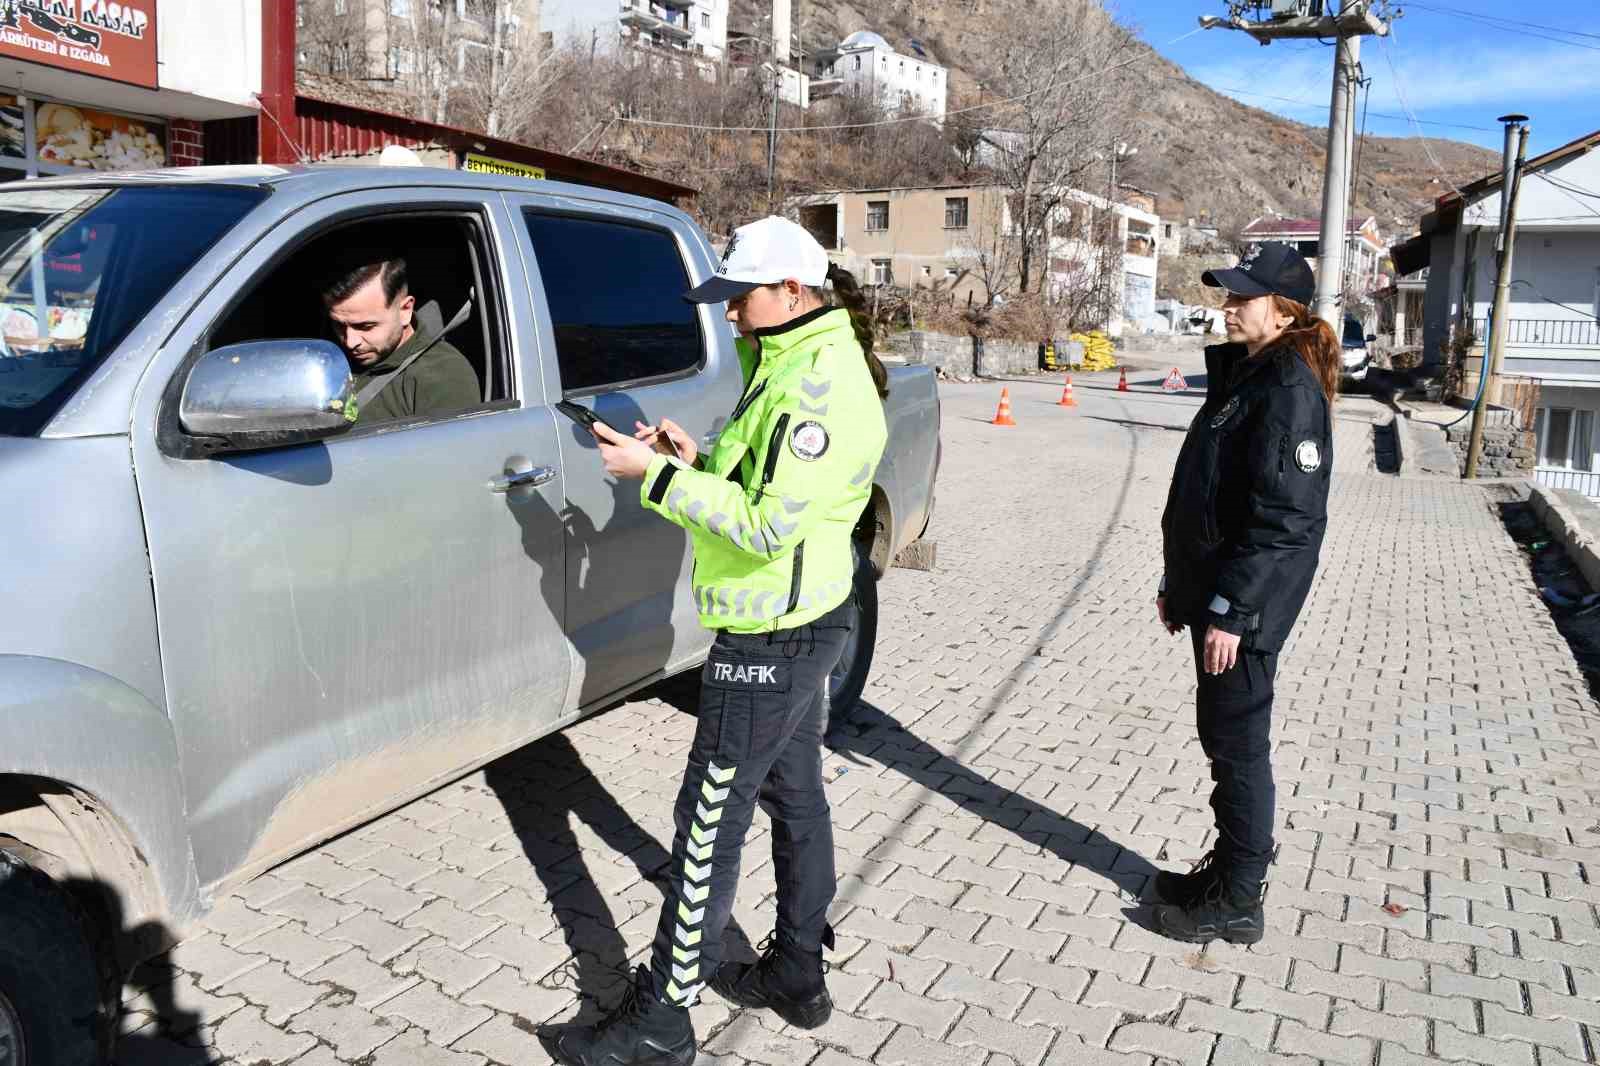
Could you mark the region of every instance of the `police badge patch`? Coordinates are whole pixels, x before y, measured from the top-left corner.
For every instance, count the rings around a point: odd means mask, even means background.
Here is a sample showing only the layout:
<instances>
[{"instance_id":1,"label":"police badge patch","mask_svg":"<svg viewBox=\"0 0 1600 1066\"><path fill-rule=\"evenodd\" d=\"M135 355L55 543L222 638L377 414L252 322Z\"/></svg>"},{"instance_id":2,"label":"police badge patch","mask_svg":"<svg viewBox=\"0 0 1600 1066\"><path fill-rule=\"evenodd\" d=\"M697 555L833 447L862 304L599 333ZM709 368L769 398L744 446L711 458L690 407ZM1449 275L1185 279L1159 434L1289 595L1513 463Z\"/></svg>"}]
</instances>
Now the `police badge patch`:
<instances>
[{"instance_id":1,"label":"police badge patch","mask_svg":"<svg viewBox=\"0 0 1600 1066\"><path fill-rule=\"evenodd\" d=\"M1309 474L1319 470L1322 460L1318 443L1310 439L1300 442L1295 451L1295 461L1301 472Z\"/></svg>"},{"instance_id":2,"label":"police badge patch","mask_svg":"<svg viewBox=\"0 0 1600 1066\"><path fill-rule=\"evenodd\" d=\"M791 450L799 459L809 462L817 460L825 454L829 446L830 440L825 428L819 423L814 421L807 421L799 424L792 433L789 441Z\"/></svg>"},{"instance_id":3,"label":"police badge patch","mask_svg":"<svg viewBox=\"0 0 1600 1066\"><path fill-rule=\"evenodd\" d=\"M1230 399L1212 419L1210 424L1213 429L1219 428L1230 419L1239 408L1239 400L1237 396Z\"/></svg>"}]
</instances>

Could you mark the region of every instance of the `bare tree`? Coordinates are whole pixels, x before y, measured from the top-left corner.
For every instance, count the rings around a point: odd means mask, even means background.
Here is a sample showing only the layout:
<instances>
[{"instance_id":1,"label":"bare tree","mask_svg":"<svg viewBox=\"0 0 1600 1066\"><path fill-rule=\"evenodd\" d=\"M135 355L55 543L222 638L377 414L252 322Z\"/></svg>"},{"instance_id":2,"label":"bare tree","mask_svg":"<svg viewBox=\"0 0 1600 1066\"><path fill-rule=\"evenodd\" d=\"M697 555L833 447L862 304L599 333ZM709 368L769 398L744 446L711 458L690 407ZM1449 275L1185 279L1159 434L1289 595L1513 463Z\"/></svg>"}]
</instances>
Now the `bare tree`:
<instances>
[{"instance_id":1,"label":"bare tree","mask_svg":"<svg viewBox=\"0 0 1600 1066\"><path fill-rule=\"evenodd\" d=\"M464 44L465 59L461 67L461 92L469 124L493 137L521 136L535 123L549 97L563 82L573 57L570 52L539 47L537 27L517 25L512 17L517 6L512 0L467 0L466 10L485 39Z\"/></svg>"},{"instance_id":2,"label":"bare tree","mask_svg":"<svg viewBox=\"0 0 1600 1066\"><path fill-rule=\"evenodd\" d=\"M1097 163L1095 152L1112 143L1131 103L1105 72L1129 50L1132 41L1096 0L1040 0L1012 18L998 12L987 21L991 30L977 39L976 65L986 92L1013 102L993 110L993 120L1006 128L1006 136L993 141L996 176L1013 192L1020 249L1019 284L1024 292L1042 284L1039 261L1049 259L1050 221L1067 190Z\"/></svg>"},{"instance_id":3,"label":"bare tree","mask_svg":"<svg viewBox=\"0 0 1600 1066\"><path fill-rule=\"evenodd\" d=\"M957 264L983 284L985 296L984 308L989 308L1015 290L1020 280L1019 264L1022 245L1011 219L1004 187L993 187L978 191L967 231L968 240L957 248Z\"/></svg>"},{"instance_id":4,"label":"bare tree","mask_svg":"<svg viewBox=\"0 0 1600 1066\"><path fill-rule=\"evenodd\" d=\"M365 78L369 75L368 44L364 15L359 4L344 4L343 9L333 0L297 0L297 40L304 68L320 74L355 79Z\"/></svg>"}]
</instances>

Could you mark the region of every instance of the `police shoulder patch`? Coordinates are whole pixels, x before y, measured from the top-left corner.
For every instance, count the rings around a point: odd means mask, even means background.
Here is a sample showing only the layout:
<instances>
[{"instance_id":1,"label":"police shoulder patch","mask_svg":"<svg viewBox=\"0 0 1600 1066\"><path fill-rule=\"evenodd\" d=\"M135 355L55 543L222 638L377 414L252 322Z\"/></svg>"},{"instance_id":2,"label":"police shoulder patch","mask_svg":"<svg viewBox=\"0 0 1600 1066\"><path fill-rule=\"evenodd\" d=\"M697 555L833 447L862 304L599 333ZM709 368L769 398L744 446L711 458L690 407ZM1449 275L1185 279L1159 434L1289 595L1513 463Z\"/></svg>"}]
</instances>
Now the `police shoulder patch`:
<instances>
[{"instance_id":1,"label":"police shoulder patch","mask_svg":"<svg viewBox=\"0 0 1600 1066\"><path fill-rule=\"evenodd\" d=\"M825 428L819 422L807 420L798 424L791 433L789 441L790 448L797 458L809 462L819 460L826 452L830 444L830 438Z\"/></svg>"},{"instance_id":2,"label":"police shoulder patch","mask_svg":"<svg viewBox=\"0 0 1600 1066\"><path fill-rule=\"evenodd\" d=\"M1322 463L1320 448L1317 442L1307 438L1297 446L1295 452L1295 461L1301 472L1309 474L1318 470Z\"/></svg>"}]
</instances>

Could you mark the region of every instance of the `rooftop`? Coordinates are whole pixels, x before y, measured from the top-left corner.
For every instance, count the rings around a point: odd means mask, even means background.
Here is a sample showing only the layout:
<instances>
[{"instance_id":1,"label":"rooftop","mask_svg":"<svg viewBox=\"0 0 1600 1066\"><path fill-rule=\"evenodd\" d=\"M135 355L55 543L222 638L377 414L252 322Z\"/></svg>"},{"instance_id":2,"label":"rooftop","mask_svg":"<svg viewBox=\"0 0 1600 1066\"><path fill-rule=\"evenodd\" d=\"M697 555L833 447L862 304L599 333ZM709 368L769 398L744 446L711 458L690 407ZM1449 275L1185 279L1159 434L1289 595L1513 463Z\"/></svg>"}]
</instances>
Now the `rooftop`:
<instances>
[{"instance_id":1,"label":"rooftop","mask_svg":"<svg viewBox=\"0 0 1600 1066\"><path fill-rule=\"evenodd\" d=\"M1318 219L1266 217L1256 219L1246 226L1243 232L1245 236L1275 235L1288 234L1314 236L1320 234L1322 222ZM1362 220L1352 219L1347 222L1347 233L1356 234L1375 221L1371 217Z\"/></svg>"}]
</instances>

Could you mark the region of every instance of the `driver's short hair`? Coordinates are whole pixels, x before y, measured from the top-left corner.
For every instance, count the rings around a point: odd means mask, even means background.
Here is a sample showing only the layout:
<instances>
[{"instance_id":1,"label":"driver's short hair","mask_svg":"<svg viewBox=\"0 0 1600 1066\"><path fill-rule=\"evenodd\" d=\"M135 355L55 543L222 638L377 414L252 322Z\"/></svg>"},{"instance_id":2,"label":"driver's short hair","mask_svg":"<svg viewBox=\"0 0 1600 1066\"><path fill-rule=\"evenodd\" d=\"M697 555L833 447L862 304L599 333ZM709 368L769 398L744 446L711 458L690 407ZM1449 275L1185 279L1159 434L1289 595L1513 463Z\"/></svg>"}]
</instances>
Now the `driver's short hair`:
<instances>
[{"instance_id":1,"label":"driver's short hair","mask_svg":"<svg viewBox=\"0 0 1600 1066\"><path fill-rule=\"evenodd\" d=\"M408 291L408 270L406 260L399 255L373 251L348 253L340 258L335 266L324 278L321 285L321 294L325 307L331 307L347 299L355 292L376 277L381 277L386 304L392 306L398 297Z\"/></svg>"}]
</instances>

